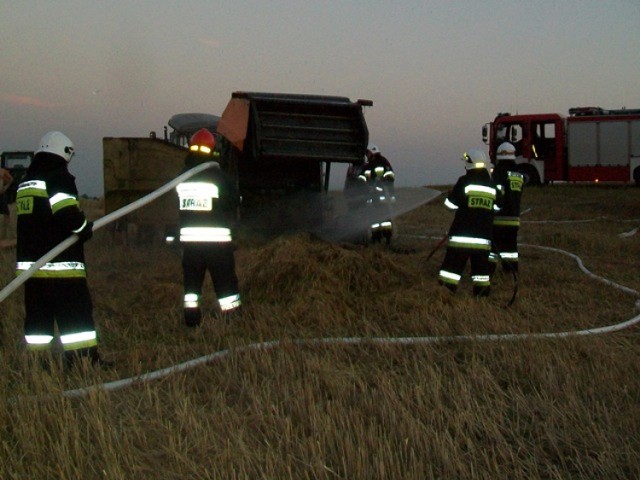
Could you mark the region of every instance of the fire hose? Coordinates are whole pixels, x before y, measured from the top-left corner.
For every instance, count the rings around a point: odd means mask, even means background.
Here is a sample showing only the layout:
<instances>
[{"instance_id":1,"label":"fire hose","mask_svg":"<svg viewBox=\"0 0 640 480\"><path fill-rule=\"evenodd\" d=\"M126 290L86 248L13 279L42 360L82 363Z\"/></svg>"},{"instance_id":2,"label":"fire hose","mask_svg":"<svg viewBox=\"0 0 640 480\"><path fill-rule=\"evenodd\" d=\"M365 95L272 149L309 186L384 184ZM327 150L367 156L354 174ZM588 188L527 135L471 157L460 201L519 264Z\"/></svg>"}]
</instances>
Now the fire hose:
<instances>
[{"instance_id":1,"label":"fire hose","mask_svg":"<svg viewBox=\"0 0 640 480\"><path fill-rule=\"evenodd\" d=\"M96 230L148 204L173 189L180 183L197 174L207 169L214 167L219 168L219 163L211 161L199 165L185 172L156 190L137 200L95 221L92 230ZM34 274L38 270L44 265L78 241L78 235L73 234L40 258L29 268L4 287L0 293L0 304L14 291Z\"/></svg>"}]
</instances>

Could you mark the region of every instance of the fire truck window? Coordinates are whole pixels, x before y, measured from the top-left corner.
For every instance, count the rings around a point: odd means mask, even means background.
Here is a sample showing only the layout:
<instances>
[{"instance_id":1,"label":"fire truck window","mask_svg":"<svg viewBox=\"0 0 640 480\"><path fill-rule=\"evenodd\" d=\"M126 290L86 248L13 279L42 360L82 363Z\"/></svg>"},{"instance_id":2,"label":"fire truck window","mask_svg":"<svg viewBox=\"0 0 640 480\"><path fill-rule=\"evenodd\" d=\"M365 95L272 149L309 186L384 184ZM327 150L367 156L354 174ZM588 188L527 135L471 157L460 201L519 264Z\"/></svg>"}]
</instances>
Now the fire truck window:
<instances>
[{"instance_id":1,"label":"fire truck window","mask_svg":"<svg viewBox=\"0 0 640 480\"><path fill-rule=\"evenodd\" d=\"M499 144L505 141L507 141L507 126L505 125L499 125L496 131L496 143Z\"/></svg>"},{"instance_id":2,"label":"fire truck window","mask_svg":"<svg viewBox=\"0 0 640 480\"><path fill-rule=\"evenodd\" d=\"M534 125L534 136L532 140L535 148L535 153L538 159L543 159L555 156L555 123L543 123Z\"/></svg>"},{"instance_id":3,"label":"fire truck window","mask_svg":"<svg viewBox=\"0 0 640 480\"><path fill-rule=\"evenodd\" d=\"M522 125L518 124L514 124L510 126L510 142L514 145L515 149L516 156L522 156L522 149L523 129Z\"/></svg>"}]
</instances>

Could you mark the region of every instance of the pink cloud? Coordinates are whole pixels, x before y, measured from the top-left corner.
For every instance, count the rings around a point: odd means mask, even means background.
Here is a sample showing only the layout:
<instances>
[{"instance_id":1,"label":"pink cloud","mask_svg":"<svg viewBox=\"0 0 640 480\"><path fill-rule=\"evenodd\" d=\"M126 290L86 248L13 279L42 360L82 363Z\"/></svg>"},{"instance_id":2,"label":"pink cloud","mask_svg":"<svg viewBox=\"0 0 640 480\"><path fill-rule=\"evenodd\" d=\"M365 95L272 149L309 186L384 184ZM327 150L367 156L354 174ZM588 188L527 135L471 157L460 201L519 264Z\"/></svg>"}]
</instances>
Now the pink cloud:
<instances>
[{"instance_id":1,"label":"pink cloud","mask_svg":"<svg viewBox=\"0 0 640 480\"><path fill-rule=\"evenodd\" d=\"M0 94L0 101L8 103L13 105L26 106L30 106L38 108L55 108L63 105L62 104L43 101L37 98L26 96L11 94Z\"/></svg>"},{"instance_id":2,"label":"pink cloud","mask_svg":"<svg viewBox=\"0 0 640 480\"><path fill-rule=\"evenodd\" d=\"M215 39L201 37L200 39L199 37L199 42L204 45L215 48L218 48L220 45L220 41Z\"/></svg>"}]
</instances>

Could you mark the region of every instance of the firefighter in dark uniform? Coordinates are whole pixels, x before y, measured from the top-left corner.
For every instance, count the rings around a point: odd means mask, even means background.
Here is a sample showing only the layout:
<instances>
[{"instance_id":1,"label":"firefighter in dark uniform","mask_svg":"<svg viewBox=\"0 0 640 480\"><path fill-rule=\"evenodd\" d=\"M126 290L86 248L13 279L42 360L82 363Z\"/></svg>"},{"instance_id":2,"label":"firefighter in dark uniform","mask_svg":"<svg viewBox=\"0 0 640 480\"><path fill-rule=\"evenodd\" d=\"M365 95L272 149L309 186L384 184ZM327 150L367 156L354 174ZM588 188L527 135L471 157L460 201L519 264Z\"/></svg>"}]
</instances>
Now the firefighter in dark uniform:
<instances>
[{"instance_id":1,"label":"firefighter in dark uniform","mask_svg":"<svg viewBox=\"0 0 640 480\"><path fill-rule=\"evenodd\" d=\"M219 167L215 166L197 174L176 187L179 199L180 227L179 237L183 250L184 306L184 319L187 326L198 326L202 319L201 302L202 288L206 272L210 274L221 312L227 314L238 309L241 303L235 264L232 232L240 200L237 188ZM214 161L219 157L219 152L215 151L216 141L214 135L204 128L194 133L189 142L190 152L185 161L184 173L203 162Z\"/></svg>"},{"instance_id":2,"label":"firefighter in dark uniform","mask_svg":"<svg viewBox=\"0 0 640 480\"><path fill-rule=\"evenodd\" d=\"M369 195L368 204L379 211L380 219L371 224L371 242L378 243L385 239L388 245L391 241L393 230L393 226L391 218L385 218L390 209L389 204L395 201L395 193L394 188L395 174L391 165L387 158L381 154L381 152L377 146L372 144L368 146L366 154L367 160L363 166L361 174L359 176L360 181L366 183L369 187Z\"/></svg>"},{"instance_id":3,"label":"firefighter in dark uniform","mask_svg":"<svg viewBox=\"0 0 640 480\"><path fill-rule=\"evenodd\" d=\"M503 142L496 151L496 165L493 172L493 178L502 199L501 210L494 216L493 225L493 247L490 257L490 270L493 275L497 265L497 261L501 261L503 272L518 272L519 259L517 241L520 222L520 205L524 182L523 174L515 171L515 148L510 142Z\"/></svg>"},{"instance_id":4,"label":"firefighter in dark uniform","mask_svg":"<svg viewBox=\"0 0 640 480\"><path fill-rule=\"evenodd\" d=\"M485 153L478 149L472 149L462 155L467 173L459 179L445 201L446 206L456 212L448 234L448 242L445 257L440 270L438 279L440 284L455 292L460 282L466 262L470 260L474 296L489 296L490 289L489 253L491 249L492 226L494 210L498 208L496 186L487 169L488 163Z\"/></svg>"},{"instance_id":5,"label":"firefighter in dark uniform","mask_svg":"<svg viewBox=\"0 0 640 480\"><path fill-rule=\"evenodd\" d=\"M13 178L8 170L0 168L0 214L3 218L0 236L0 239L7 238L9 233L10 223L10 211L8 207L8 195L7 191L13 181Z\"/></svg>"},{"instance_id":6,"label":"firefighter in dark uniform","mask_svg":"<svg viewBox=\"0 0 640 480\"><path fill-rule=\"evenodd\" d=\"M54 336L56 322L67 365L71 365L80 358L86 358L95 364L109 365L98 354L96 329L94 324L92 301L87 282L83 243L91 238L93 223L87 220L79 205L75 179L68 170L68 164L74 154L74 146L70 139L61 132L53 131L44 135L32 162L17 189L16 202L17 224L17 275L21 274L28 269L40 258L71 235L76 234L80 240L40 268L34 275L25 282L24 295L26 317L24 326L26 346L31 351L50 350Z\"/></svg>"}]
</instances>

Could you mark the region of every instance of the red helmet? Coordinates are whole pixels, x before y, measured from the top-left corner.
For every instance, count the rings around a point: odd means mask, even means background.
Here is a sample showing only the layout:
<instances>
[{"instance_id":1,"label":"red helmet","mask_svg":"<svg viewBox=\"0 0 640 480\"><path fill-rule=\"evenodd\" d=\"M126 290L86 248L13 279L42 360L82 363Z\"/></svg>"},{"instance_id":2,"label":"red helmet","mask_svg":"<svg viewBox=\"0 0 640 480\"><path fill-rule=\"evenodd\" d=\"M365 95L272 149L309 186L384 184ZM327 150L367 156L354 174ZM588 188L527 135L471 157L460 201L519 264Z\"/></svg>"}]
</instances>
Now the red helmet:
<instances>
[{"instance_id":1,"label":"red helmet","mask_svg":"<svg viewBox=\"0 0 640 480\"><path fill-rule=\"evenodd\" d=\"M203 153L209 154L213 152L216 144L216 140L214 135L210 131L205 128L202 128L192 135L189 141L189 146L190 150L195 152L199 151Z\"/></svg>"}]
</instances>

